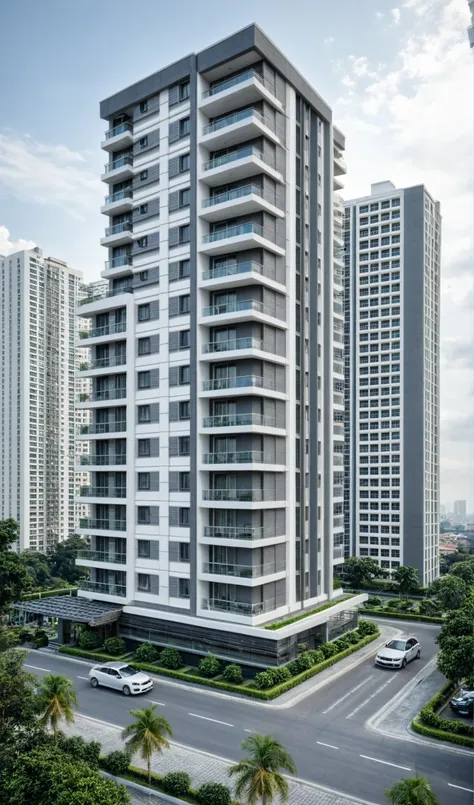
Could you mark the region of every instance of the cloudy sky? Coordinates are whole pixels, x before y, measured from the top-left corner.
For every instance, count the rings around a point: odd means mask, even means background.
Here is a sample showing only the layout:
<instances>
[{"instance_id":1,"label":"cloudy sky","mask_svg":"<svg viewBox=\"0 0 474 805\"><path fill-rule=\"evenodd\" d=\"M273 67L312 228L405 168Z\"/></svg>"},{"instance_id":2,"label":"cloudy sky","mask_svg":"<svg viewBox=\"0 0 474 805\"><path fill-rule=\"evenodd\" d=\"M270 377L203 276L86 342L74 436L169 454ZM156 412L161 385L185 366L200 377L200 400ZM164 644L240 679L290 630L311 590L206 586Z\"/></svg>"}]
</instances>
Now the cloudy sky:
<instances>
[{"instance_id":1,"label":"cloudy sky","mask_svg":"<svg viewBox=\"0 0 474 805\"><path fill-rule=\"evenodd\" d=\"M240 0L236 5L215 0L180 0L178 17L168 0L49 0L18 0L3 7L0 59L0 99L0 255L36 243L47 253L66 260L90 279L98 278L104 259L99 242L104 223L98 210L105 191L98 178L104 158L99 145L105 125L99 118L98 101L191 51L197 51L255 20L276 43L333 108L335 121L347 136L346 198L367 194L371 182L390 179L400 187L424 182L432 195L441 201L443 220L442 296L441 501L467 498L470 510L474 510L473 473L474 438L473 329L473 54L469 49L466 32L469 19L467 0L263 0Z\"/></svg>"}]
</instances>

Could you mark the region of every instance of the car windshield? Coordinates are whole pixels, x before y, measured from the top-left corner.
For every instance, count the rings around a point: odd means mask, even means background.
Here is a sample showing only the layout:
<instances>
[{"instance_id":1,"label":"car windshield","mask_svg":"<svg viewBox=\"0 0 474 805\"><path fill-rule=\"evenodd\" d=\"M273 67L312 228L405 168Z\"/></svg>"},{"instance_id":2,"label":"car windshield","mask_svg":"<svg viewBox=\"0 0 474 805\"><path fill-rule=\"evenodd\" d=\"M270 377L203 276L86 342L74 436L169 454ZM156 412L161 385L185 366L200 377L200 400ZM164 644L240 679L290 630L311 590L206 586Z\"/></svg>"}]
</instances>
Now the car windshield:
<instances>
[{"instance_id":1,"label":"car windshield","mask_svg":"<svg viewBox=\"0 0 474 805\"><path fill-rule=\"evenodd\" d=\"M404 651L406 645L405 641L397 640L392 640L387 643L386 646L388 648L401 651Z\"/></svg>"},{"instance_id":2,"label":"car windshield","mask_svg":"<svg viewBox=\"0 0 474 805\"><path fill-rule=\"evenodd\" d=\"M127 665L127 666L120 667L119 672L122 677L126 677L130 676L138 674L137 673L137 671L132 667Z\"/></svg>"}]
</instances>

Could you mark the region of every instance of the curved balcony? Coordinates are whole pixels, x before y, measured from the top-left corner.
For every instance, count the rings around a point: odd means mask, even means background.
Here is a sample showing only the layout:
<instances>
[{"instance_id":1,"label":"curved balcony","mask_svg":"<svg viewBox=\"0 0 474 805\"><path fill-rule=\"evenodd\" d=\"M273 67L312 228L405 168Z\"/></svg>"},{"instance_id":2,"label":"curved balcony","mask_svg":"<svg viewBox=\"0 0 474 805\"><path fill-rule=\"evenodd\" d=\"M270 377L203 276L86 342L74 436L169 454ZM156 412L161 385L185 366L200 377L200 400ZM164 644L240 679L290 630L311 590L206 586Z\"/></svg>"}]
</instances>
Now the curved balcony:
<instances>
[{"instance_id":1,"label":"curved balcony","mask_svg":"<svg viewBox=\"0 0 474 805\"><path fill-rule=\"evenodd\" d=\"M215 526L209 525L204 527L203 535L205 538L216 539L226 539L247 540L262 539L264 536L264 531L263 527L240 526L229 527L231 526Z\"/></svg>"},{"instance_id":2,"label":"curved balcony","mask_svg":"<svg viewBox=\"0 0 474 805\"><path fill-rule=\"evenodd\" d=\"M227 112L233 109L264 99L276 108L282 110L282 103L276 98L274 84L268 81L254 69L249 69L230 78L221 81L203 92L200 103L200 108L210 116L216 116Z\"/></svg>"},{"instance_id":3,"label":"curved balcony","mask_svg":"<svg viewBox=\"0 0 474 805\"><path fill-rule=\"evenodd\" d=\"M133 225L131 221L127 221L106 228L104 237L101 240L101 245L119 245L132 242Z\"/></svg>"},{"instance_id":4,"label":"curved balcony","mask_svg":"<svg viewBox=\"0 0 474 805\"><path fill-rule=\"evenodd\" d=\"M110 488L87 486L82 486L80 489L80 497L101 498L126 498L126 487L121 487L109 489Z\"/></svg>"},{"instance_id":5,"label":"curved balcony","mask_svg":"<svg viewBox=\"0 0 474 805\"><path fill-rule=\"evenodd\" d=\"M264 463L264 455L263 451L252 451L222 452L203 454L203 464L241 464Z\"/></svg>"},{"instance_id":6,"label":"curved balcony","mask_svg":"<svg viewBox=\"0 0 474 805\"><path fill-rule=\"evenodd\" d=\"M276 428L277 426L275 417L269 417L262 414L254 413L242 413L240 414L226 415L208 416L203 419L203 428L212 428L247 427L256 426Z\"/></svg>"},{"instance_id":7,"label":"curved balcony","mask_svg":"<svg viewBox=\"0 0 474 805\"><path fill-rule=\"evenodd\" d=\"M105 133L105 138L101 144L101 149L108 151L118 151L132 145L133 141L133 126L131 122L125 122L109 129Z\"/></svg>"},{"instance_id":8,"label":"curved balcony","mask_svg":"<svg viewBox=\"0 0 474 805\"><path fill-rule=\"evenodd\" d=\"M267 119L256 109L250 107L221 117L203 127L201 144L213 149L229 147L241 142L264 136L278 144L279 140L275 132L273 122Z\"/></svg>"},{"instance_id":9,"label":"curved balcony","mask_svg":"<svg viewBox=\"0 0 474 805\"><path fill-rule=\"evenodd\" d=\"M108 163L104 167L104 172L101 177L102 181L113 183L125 180L133 176L133 155L127 155L118 158Z\"/></svg>"},{"instance_id":10,"label":"curved balcony","mask_svg":"<svg viewBox=\"0 0 474 805\"><path fill-rule=\"evenodd\" d=\"M207 198L203 199L200 213L200 217L209 221L220 221L228 214L234 216L244 215L265 210L278 217L284 217L284 210L277 207L275 193L264 192L261 187L254 184L250 184L216 194Z\"/></svg>"},{"instance_id":11,"label":"curved balcony","mask_svg":"<svg viewBox=\"0 0 474 805\"><path fill-rule=\"evenodd\" d=\"M88 562L108 563L119 564L126 564L126 553L116 553L84 549L81 550L77 551L76 558L76 564L81 564L81 560Z\"/></svg>"},{"instance_id":12,"label":"curved balcony","mask_svg":"<svg viewBox=\"0 0 474 805\"><path fill-rule=\"evenodd\" d=\"M102 213L112 216L132 210L133 204L133 192L131 187L108 195L104 198L104 204L101 208Z\"/></svg>"},{"instance_id":13,"label":"curved balcony","mask_svg":"<svg viewBox=\"0 0 474 805\"><path fill-rule=\"evenodd\" d=\"M214 255L224 254L230 251L241 251L254 248L263 248L281 256L285 254L284 248L277 245L272 238L274 237L274 232L271 232L266 228L252 222L247 222L242 224L227 227L224 229L213 232L203 236L200 252L205 254Z\"/></svg>"},{"instance_id":14,"label":"curved balcony","mask_svg":"<svg viewBox=\"0 0 474 805\"><path fill-rule=\"evenodd\" d=\"M208 185L215 186L250 177L260 172L266 173L278 182L283 183L283 178L280 172L276 169L274 161L266 156L254 146L245 146L229 153L209 160L203 164L201 178Z\"/></svg>"}]
</instances>

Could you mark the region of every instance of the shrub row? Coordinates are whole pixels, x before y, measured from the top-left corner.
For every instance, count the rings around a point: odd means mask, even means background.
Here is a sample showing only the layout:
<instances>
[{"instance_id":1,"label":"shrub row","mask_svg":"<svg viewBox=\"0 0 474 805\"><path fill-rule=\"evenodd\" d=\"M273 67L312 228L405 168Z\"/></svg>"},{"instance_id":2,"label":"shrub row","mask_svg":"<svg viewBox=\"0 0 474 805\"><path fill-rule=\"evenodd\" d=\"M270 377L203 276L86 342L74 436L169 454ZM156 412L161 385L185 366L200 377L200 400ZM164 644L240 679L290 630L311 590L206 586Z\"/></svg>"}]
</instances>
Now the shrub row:
<instances>
[{"instance_id":1,"label":"shrub row","mask_svg":"<svg viewBox=\"0 0 474 805\"><path fill-rule=\"evenodd\" d=\"M452 733L448 733L443 730L427 726L421 723L418 719L414 719L411 725L412 729L417 733L426 737L436 738L435 739L449 742L458 745L474 748L474 739L463 735Z\"/></svg>"},{"instance_id":2,"label":"shrub row","mask_svg":"<svg viewBox=\"0 0 474 805\"><path fill-rule=\"evenodd\" d=\"M55 590L53 589L44 591L40 591L32 593L27 593L22 595L20 600L23 601L34 600L49 597L65 595L69 595L76 596L78 587L72 587L70 588L66 588Z\"/></svg>"},{"instance_id":3,"label":"shrub row","mask_svg":"<svg viewBox=\"0 0 474 805\"><path fill-rule=\"evenodd\" d=\"M445 619L441 617L422 615L414 612L412 613L408 612L392 611L390 609L378 608L364 608L364 614L380 617L394 618L400 620L406 620L431 623L438 623L436 624L444 623Z\"/></svg>"},{"instance_id":4,"label":"shrub row","mask_svg":"<svg viewBox=\"0 0 474 805\"><path fill-rule=\"evenodd\" d=\"M176 796L186 797L186 799L199 805L232 805L232 800L231 793L228 787L218 783L205 783L197 790L191 787L188 782L186 793L183 786L189 781L189 776L184 772L172 772L163 776L152 773L151 778L152 786L158 790ZM147 771L133 766L129 766L127 776L135 781L148 786L148 775Z\"/></svg>"},{"instance_id":5,"label":"shrub row","mask_svg":"<svg viewBox=\"0 0 474 805\"><path fill-rule=\"evenodd\" d=\"M440 717L436 711L446 704L456 689L456 685L449 680L434 697L422 708L418 714L417 719L423 726L432 728L443 733L462 735L474 738L474 728L471 724L458 720L453 720Z\"/></svg>"},{"instance_id":6,"label":"shrub row","mask_svg":"<svg viewBox=\"0 0 474 805\"><path fill-rule=\"evenodd\" d=\"M281 621L269 624L263 628L274 631L299 621L303 619L323 611L355 596L351 594L347 594L336 599L307 612L301 613Z\"/></svg>"}]
</instances>

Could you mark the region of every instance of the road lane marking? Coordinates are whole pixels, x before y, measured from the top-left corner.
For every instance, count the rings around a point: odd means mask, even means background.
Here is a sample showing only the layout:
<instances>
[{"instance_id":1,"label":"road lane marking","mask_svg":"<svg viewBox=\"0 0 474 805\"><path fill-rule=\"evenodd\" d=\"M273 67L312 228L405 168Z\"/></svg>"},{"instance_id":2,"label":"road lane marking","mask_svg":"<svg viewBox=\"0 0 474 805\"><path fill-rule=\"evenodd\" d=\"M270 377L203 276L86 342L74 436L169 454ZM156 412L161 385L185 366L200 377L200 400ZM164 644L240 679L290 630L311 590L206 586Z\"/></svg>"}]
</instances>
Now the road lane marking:
<instances>
[{"instance_id":1,"label":"road lane marking","mask_svg":"<svg viewBox=\"0 0 474 805\"><path fill-rule=\"evenodd\" d=\"M327 747L332 749L339 750L339 748L333 745L332 745L318 741L316 741L317 744L323 746Z\"/></svg>"},{"instance_id":2,"label":"road lane marking","mask_svg":"<svg viewBox=\"0 0 474 805\"><path fill-rule=\"evenodd\" d=\"M216 723L230 727L232 727L235 725L225 722L221 721L211 718L196 714L192 713L188 713L188 715L212 722Z\"/></svg>"},{"instance_id":3,"label":"road lane marking","mask_svg":"<svg viewBox=\"0 0 474 805\"><path fill-rule=\"evenodd\" d=\"M32 668L36 670L44 671L48 673L52 673L51 669L48 669L32 665L25 664L25 667Z\"/></svg>"},{"instance_id":4,"label":"road lane marking","mask_svg":"<svg viewBox=\"0 0 474 805\"><path fill-rule=\"evenodd\" d=\"M347 693L342 697L336 701L328 708L321 713L324 715L328 713L338 705L358 690L369 682L373 678L373 674L365 680Z\"/></svg>"},{"instance_id":5,"label":"road lane marking","mask_svg":"<svg viewBox=\"0 0 474 805\"><path fill-rule=\"evenodd\" d=\"M244 730L246 732L251 733L255 732L253 730L245 729Z\"/></svg>"},{"instance_id":6,"label":"road lane marking","mask_svg":"<svg viewBox=\"0 0 474 805\"><path fill-rule=\"evenodd\" d=\"M366 705L375 697L383 691L391 682L395 681L396 677L392 676L364 701L355 708L350 714L346 716L346 719L350 719Z\"/></svg>"},{"instance_id":7,"label":"road lane marking","mask_svg":"<svg viewBox=\"0 0 474 805\"><path fill-rule=\"evenodd\" d=\"M465 791L470 793L474 793L474 789L471 789L457 785L449 783L448 782L448 786Z\"/></svg>"},{"instance_id":8,"label":"road lane marking","mask_svg":"<svg viewBox=\"0 0 474 805\"><path fill-rule=\"evenodd\" d=\"M382 760L367 756L361 754L360 757L366 759L386 765L401 769L407 771L411 771L411 768L403 766Z\"/></svg>"},{"instance_id":9,"label":"road lane marking","mask_svg":"<svg viewBox=\"0 0 474 805\"><path fill-rule=\"evenodd\" d=\"M150 702L155 705L162 706L167 706L163 703L152 700L147 700Z\"/></svg>"},{"instance_id":10,"label":"road lane marking","mask_svg":"<svg viewBox=\"0 0 474 805\"><path fill-rule=\"evenodd\" d=\"M77 675L77 678L79 679L86 680L87 682L88 678L88 677L81 676Z\"/></svg>"}]
</instances>

